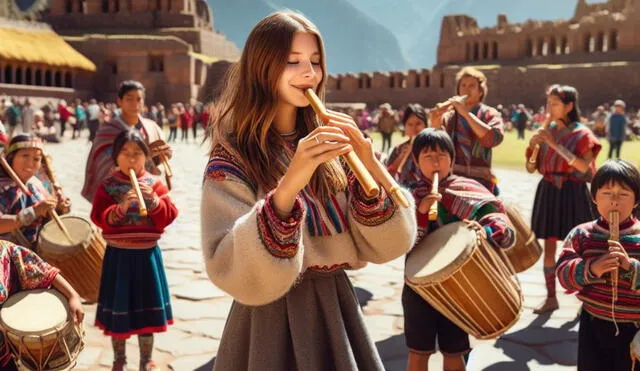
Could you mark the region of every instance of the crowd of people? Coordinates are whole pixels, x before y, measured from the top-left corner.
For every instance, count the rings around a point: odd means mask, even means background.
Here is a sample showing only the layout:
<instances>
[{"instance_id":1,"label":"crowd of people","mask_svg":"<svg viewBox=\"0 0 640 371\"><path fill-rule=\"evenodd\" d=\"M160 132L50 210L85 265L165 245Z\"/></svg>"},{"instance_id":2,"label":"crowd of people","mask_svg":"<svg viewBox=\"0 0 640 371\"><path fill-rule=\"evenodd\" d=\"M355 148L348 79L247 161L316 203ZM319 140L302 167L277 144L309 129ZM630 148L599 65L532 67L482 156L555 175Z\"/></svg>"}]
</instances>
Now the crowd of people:
<instances>
[{"instance_id":1,"label":"crowd of people","mask_svg":"<svg viewBox=\"0 0 640 371\"><path fill-rule=\"evenodd\" d=\"M121 109L114 103L99 102L95 99L84 101L77 99L70 104L63 100L59 100L56 106L50 100L39 107L33 104L29 98L7 97L0 97L0 124L9 139L16 134L33 134L47 142L57 143L61 141L67 130L72 130L71 139L80 138L83 132L88 131L88 141L93 141L100 125L112 119L121 115ZM190 134L196 143L198 140L199 130L206 130L209 120L209 106L197 101L193 104L185 103L174 103L167 109L163 104L159 103L144 107L142 116L155 122L161 128L167 127L169 131L168 141L175 143L178 139L178 128L181 132L180 140L188 142Z\"/></svg>"},{"instance_id":2,"label":"crowd of people","mask_svg":"<svg viewBox=\"0 0 640 371\"><path fill-rule=\"evenodd\" d=\"M624 142L628 140L634 140L640 137L640 110L627 109L626 104L623 100L617 99L612 104L606 103L597 107L593 112L583 111L580 117L580 122L586 125L598 138L606 138L610 143L608 158L616 157L620 159L620 150ZM404 115L407 105L395 109L387 102L370 111L365 108L347 108L335 109L351 116L361 130L380 133L382 137L382 153L388 153L391 148L391 140L393 133L399 130L404 132ZM501 115L504 122L504 128L505 132L517 131L517 138L525 140L525 132L533 132L545 125L548 118L545 106L541 107L536 111L522 104L513 104L509 106L499 104L495 107ZM425 109L425 114L429 115L429 109Z\"/></svg>"}]
</instances>

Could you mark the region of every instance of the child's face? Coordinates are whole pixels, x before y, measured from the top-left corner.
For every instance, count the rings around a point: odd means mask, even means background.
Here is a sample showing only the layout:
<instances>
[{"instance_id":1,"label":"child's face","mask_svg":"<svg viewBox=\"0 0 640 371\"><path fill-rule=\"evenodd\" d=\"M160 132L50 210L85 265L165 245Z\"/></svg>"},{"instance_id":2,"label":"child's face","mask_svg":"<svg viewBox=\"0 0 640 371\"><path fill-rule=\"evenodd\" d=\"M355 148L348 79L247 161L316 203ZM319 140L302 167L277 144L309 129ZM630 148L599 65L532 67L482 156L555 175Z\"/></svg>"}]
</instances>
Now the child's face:
<instances>
[{"instance_id":1,"label":"child's face","mask_svg":"<svg viewBox=\"0 0 640 371\"><path fill-rule=\"evenodd\" d=\"M433 173L438 172L439 176L439 180L441 180L448 176L451 170L452 163L451 162L451 158L448 152L437 147L435 151L427 147L421 151L417 162L421 172L427 179L433 180Z\"/></svg>"},{"instance_id":2,"label":"child's face","mask_svg":"<svg viewBox=\"0 0 640 371\"><path fill-rule=\"evenodd\" d=\"M17 151L12 162L12 167L18 177L24 182L31 178L41 168L42 160L42 150L35 148L25 148Z\"/></svg>"},{"instance_id":3,"label":"child's face","mask_svg":"<svg viewBox=\"0 0 640 371\"><path fill-rule=\"evenodd\" d=\"M623 114L625 111L624 107L620 105L616 105L614 108L616 113L621 114Z\"/></svg>"},{"instance_id":4,"label":"child's face","mask_svg":"<svg viewBox=\"0 0 640 371\"><path fill-rule=\"evenodd\" d=\"M122 111L124 116L136 116L143 112L144 102L144 92L138 89L129 91L121 98L117 98L117 102Z\"/></svg>"},{"instance_id":5,"label":"child's face","mask_svg":"<svg viewBox=\"0 0 640 371\"><path fill-rule=\"evenodd\" d=\"M548 95L546 104L547 110L550 115L551 120L557 120L565 118L568 114L573 108L573 103L564 104L558 96L554 95Z\"/></svg>"},{"instance_id":6,"label":"child's face","mask_svg":"<svg viewBox=\"0 0 640 371\"><path fill-rule=\"evenodd\" d=\"M605 220L609 221L609 213L612 211L619 211L619 220L622 221L626 219L630 216L637 201L635 198L634 192L625 184L616 182L609 182L597 190L595 200L598 212Z\"/></svg>"},{"instance_id":7,"label":"child's face","mask_svg":"<svg viewBox=\"0 0 640 371\"><path fill-rule=\"evenodd\" d=\"M286 67L279 78L277 88L280 99L280 105L282 103L296 107L305 107L309 105L308 101L303 92L308 88L316 89L323 77L323 72L321 64L321 57L317 39L313 34L302 32L297 32L294 36Z\"/></svg>"},{"instance_id":8,"label":"child's face","mask_svg":"<svg viewBox=\"0 0 640 371\"><path fill-rule=\"evenodd\" d=\"M133 169L137 175L141 174L144 168L146 157L144 153L140 147L134 142L127 142L123 147L117 157L117 164L121 171L125 174L129 175L129 169Z\"/></svg>"},{"instance_id":9,"label":"child's face","mask_svg":"<svg viewBox=\"0 0 640 371\"><path fill-rule=\"evenodd\" d=\"M416 136L419 132L425 129L425 123L421 120L414 114L411 114L407 120L404 125L405 129L405 132L407 136L412 137Z\"/></svg>"}]
</instances>

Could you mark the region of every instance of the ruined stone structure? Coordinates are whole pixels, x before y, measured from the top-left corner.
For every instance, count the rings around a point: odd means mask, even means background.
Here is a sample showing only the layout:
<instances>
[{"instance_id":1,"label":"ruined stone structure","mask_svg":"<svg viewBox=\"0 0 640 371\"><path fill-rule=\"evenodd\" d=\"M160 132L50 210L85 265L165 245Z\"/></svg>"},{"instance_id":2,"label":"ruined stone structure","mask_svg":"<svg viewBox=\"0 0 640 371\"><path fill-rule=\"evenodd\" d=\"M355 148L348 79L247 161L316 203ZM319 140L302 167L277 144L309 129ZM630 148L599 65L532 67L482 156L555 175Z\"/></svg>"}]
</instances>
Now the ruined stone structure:
<instances>
[{"instance_id":1,"label":"ruined stone structure","mask_svg":"<svg viewBox=\"0 0 640 371\"><path fill-rule=\"evenodd\" d=\"M589 4L584 0L578 0L573 19L558 21L528 21L522 24L510 24L504 14L498 15L496 27L479 28L475 18L465 15L451 15L443 17L436 65L432 69L410 70L406 72L381 72L333 75L329 77L327 102L365 102L370 105L377 105L386 101L397 107L412 101L430 106L451 96L455 88L455 75L463 66L472 65L484 71L489 80L488 104L524 103L535 108L544 103L544 88L553 83L569 84L577 87L581 94L581 106L594 107L606 101L622 98L636 106L640 105L640 26L637 20L640 15L640 0L609 0L603 3Z\"/></svg>"},{"instance_id":2,"label":"ruined stone structure","mask_svg":"<svg viewBox=\"0 0 640 371\"><path fill-rule=\"evenodd\" d=\"M51 0L51 9L44 19L68 42L96 64L97 71L93 78L85 82L89 88L99 100L113 101L119 82L128 79L140 80L147 89L147 101L168 103L177 102L188 102L198 98L205 83L209 66L220 61L237 59L240 53L236 46L222 34L215 31L213 14L205 0Z\"/></svg>"}]
</instances>

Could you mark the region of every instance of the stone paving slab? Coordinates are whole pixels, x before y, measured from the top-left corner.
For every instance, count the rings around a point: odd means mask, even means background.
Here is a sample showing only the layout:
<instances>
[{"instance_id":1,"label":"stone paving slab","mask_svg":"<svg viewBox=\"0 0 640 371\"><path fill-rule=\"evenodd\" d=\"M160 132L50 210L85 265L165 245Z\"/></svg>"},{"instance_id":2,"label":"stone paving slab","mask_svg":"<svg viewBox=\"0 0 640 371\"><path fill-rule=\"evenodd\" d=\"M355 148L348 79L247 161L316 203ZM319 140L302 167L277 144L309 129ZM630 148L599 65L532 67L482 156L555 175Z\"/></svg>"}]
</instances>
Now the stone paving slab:
<instances>
[{"instance_id":1,"label":"stone paving slab","mask_svg":"<svg viewBox=\"0 0 640 371\"><path fill-rule=\"evenodd\" d=\"M154 358L162 370L210 370L231 304L233 300L211 284L204 271L200 247L200 184L206 160L206 148L193 144L175 143L172 162L174 189L170 193L180 211L178 219L167 230L160 242L171 292L175 323L166 333L156 335ZM525 306L520 320L501 340L472 341L473 350L470 355L468 370L574 370L577 326L573 321L581 304L574 296L565 295L558 285L561 309L550 316L538 317L530 309L539 304L545 293L542 265L540 260L534 267L518 276L524 288ZM366 325L378 348L387 370L402 371L406 369L406 346L404 340L402 310L400 299L403 283L404 256L383 265L370 264L360 270L347 272L352 281L362 305ZM84 139L74 141L68 140L58 145L47 145L47 151L54 157L54 165L67 194L73 200L73 214L88 217L91 205L80 196L84 172L84 162L90 148ZM85 305L86 347L78 361L77 370L108 370L113 358L110 340L92 325L95 314L95 305ZM539 176L519 171L498 169L496 173L501 180L502 198L519 206L526 221L530 220L531 207ZM128 341L129 370L137 369L138 354L137 339L133 338ZM441 369L442 357L436 353L430 360L431 370Z\"/></svg>"}]
</instances>

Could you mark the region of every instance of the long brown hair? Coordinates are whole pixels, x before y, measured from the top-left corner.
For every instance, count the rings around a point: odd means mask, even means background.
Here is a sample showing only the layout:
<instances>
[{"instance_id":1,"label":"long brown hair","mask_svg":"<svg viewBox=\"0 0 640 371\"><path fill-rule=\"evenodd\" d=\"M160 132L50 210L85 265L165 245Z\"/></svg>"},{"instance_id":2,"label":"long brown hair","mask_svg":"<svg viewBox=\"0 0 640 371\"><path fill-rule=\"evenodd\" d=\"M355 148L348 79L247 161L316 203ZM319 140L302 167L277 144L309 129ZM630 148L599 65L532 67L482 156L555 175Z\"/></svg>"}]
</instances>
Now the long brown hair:
<instances>
[{"instance_id":1,"label":"long brown hair","mask_svg":"<svg viewBox=\"0 0 640 371\"><path fill-rule=\"evenodd\" d=\"M278 81L286 66L295 33L300 32L310 33L316 37L320 53L323 76L317 90L318 96L324 99L326 76L325 52L322 38L317 28L301 14L290 11L280 11L265 17L252 30L245 44L240 61L232 66L228 71L224 89L212 113L212 123L210 130L213 150L219 143L241 159L248 175L256 185L266 191L275 188L288 167L282 161L284 153L289 160L293 154L272 126L277 110L279 98L277 90ZM346 175L338 159L321 164L316 170L310 183L315 192L323 199L345 189L347 185ZM296 128L300 136L305 136L320 125L311 106L297 109Z\"/></svg>"}]
</instances>

